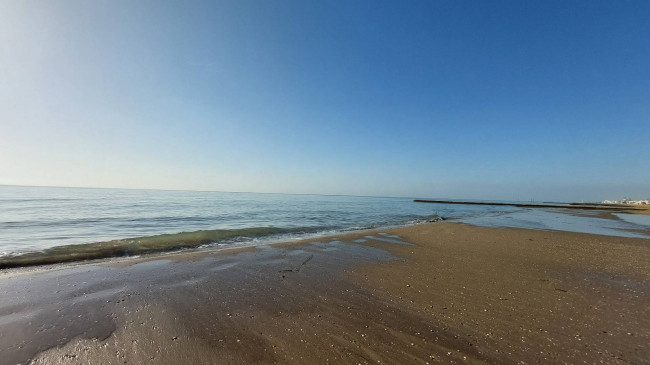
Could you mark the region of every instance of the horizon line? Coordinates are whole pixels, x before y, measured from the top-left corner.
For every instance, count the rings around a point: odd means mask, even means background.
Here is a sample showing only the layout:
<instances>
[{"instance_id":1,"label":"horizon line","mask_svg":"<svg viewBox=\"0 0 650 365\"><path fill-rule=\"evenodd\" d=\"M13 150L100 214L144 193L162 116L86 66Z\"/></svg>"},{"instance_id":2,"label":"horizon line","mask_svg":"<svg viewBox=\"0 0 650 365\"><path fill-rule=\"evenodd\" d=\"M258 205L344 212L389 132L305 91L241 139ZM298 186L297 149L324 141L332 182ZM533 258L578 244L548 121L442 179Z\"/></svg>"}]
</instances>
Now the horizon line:
<instances>
[{"instance_id":1,"label":"horizon line","mask_svg":"<svg viewBox=\"0 0 650 365\"><path fill-rule=\"evenodd\" d=\"M224 193L247 194L261 194L284 195L305 195L328 196L357 197L386 198L392 198L396 199L398 198L417 199L420 197L404 196L390 196L368 195L338 194L301 193L264 192L244 191L205 190L197 189L175 189L153 188L138 188L116 187L77 186L67 186L45 185L31 185L9 184L0 184L0 187L4 186L7 187L26 187L49 188L60 188L83 189L130 190L161 191L193 192L205 192Z\"/></svg>"}]
</instances>

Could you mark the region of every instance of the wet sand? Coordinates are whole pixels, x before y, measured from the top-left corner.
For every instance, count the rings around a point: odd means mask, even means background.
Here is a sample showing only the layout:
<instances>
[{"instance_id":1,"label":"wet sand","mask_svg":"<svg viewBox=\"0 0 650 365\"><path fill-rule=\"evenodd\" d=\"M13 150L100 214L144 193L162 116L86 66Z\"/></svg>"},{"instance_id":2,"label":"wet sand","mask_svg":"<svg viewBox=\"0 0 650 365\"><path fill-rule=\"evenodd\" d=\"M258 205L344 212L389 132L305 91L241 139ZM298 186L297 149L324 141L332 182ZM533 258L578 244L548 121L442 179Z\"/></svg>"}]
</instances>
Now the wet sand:
<instances>
[{"instance_id":1,"label":"wet sand","mask_svg":"<svg viewBox=\"0 0 650 365\"><path fill-rule=\"evenodd\" d=\"M247 249L210 252L194 252L109 262L0 272L0 357L2 364L29 363L47 364L136 363L452 363L648 363L650 356L650 240L522 229L476 227L448 222L365 232Z\"/></svg>"},{"instance_id":2,"label":"wet sand","mask_svg":"<svg viewBox=\"0 0 650 365\"><path fill-rule=\"evenodd\" d=\"M625 213L637 214L650 215L650 208L646 208L644 207L643 209L627 210L626 209Z\"/></svg>"}]
</instances>

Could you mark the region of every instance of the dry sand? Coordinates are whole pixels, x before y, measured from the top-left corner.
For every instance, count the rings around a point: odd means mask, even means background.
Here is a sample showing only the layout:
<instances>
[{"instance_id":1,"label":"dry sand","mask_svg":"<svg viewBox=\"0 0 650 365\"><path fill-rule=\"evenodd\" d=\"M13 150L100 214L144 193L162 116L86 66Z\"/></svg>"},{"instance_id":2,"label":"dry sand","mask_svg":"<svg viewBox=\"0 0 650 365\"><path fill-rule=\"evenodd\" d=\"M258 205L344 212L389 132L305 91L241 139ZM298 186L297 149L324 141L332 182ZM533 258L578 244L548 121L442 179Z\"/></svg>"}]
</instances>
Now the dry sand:
<instances>
[{"instance_id":1,"label":"dry sand","mask_svg":"<svg viewBox=\"0 0 650 365\"><path fill-rule=\"evenodd\" d=\"M458 223L437 223L370 232L365 232L233 252L190 253L105 264L79 265L0 275L0 363L5 364L32 362L41 364L178 363L320 363L649 363L650 355L650 240L534 230L474 227Z\"/></svg>"}]
</instances>

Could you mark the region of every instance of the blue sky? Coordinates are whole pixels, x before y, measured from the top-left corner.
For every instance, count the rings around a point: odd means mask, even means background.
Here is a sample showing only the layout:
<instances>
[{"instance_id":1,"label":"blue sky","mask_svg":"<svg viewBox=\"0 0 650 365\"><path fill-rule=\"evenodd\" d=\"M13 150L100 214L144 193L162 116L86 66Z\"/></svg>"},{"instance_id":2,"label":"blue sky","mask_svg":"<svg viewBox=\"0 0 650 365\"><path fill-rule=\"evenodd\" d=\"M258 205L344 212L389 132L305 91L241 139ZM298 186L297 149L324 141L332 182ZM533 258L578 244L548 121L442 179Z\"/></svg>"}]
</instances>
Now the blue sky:
<instances>
[{"instance_id":1,"label":"blue sky","mask_svg":"<svg viewBox=\"0 0 650 365\"><path fill-rule=\"evenodd\" d=\"M644 1L319 1L5 1L0 2L0 184L147 188L529 200L598 200L623 197L650 198L650 2Z\"/></svg>"}]
</instances>

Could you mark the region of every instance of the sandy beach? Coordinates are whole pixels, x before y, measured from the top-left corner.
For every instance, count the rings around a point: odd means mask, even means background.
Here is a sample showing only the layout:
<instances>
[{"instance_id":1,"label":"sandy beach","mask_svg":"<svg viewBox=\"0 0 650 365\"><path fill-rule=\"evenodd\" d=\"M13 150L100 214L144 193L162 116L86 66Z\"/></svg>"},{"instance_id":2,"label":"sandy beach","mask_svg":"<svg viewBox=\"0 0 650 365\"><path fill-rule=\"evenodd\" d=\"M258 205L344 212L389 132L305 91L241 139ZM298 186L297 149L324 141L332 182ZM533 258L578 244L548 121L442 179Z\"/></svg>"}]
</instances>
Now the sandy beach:
<instances>
[{"instance_id":1,"label":"sandy beach","mask_svg":"<svg viewBox=\"0 0 650 365\"><path fill-rule=\"evenodd\" d=\"M2 364L35 363L39 364L238 363L553 363L648 363L650 356L650 240L552 231L480 227L448 222L346 234L333 237L232 250L181 253L106 262L3 271L0 275L0 357Z\"/></svg>"}]
</instances>

